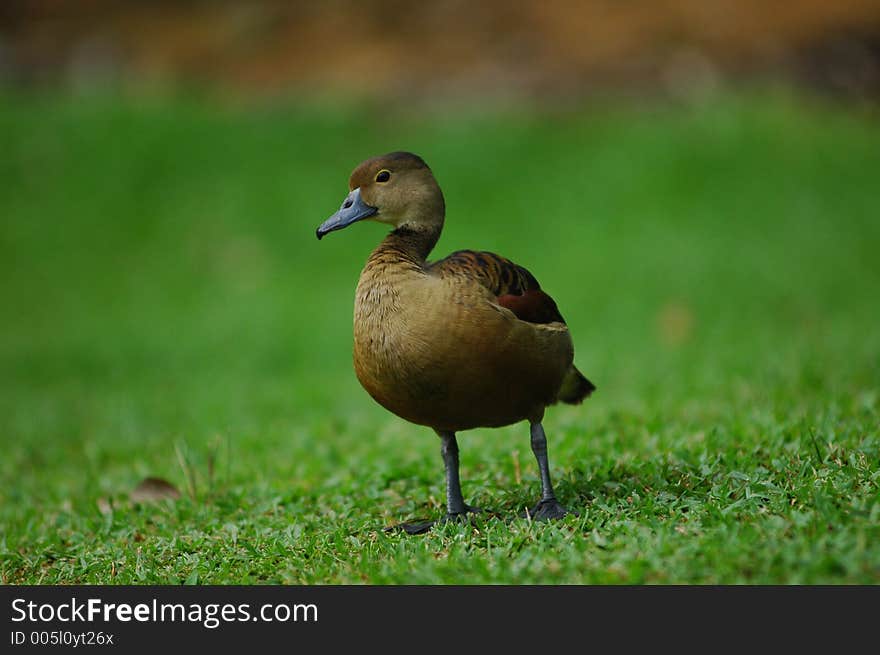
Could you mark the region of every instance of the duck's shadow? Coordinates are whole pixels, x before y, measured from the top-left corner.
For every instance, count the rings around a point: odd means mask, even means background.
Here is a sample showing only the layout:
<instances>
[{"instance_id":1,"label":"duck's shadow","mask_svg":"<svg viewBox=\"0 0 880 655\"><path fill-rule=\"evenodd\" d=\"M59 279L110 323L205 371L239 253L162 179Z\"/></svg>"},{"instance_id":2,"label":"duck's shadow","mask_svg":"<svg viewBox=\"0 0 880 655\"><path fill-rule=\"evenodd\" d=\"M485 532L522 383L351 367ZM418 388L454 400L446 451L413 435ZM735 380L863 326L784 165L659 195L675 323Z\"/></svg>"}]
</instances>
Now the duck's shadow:
<instances>
[{"instance_id":1,"label":"duck's shadow","mask_svg":"<svg viewBox=\"0 0 880 655\"><path fill-rule=\"evenodd\" d=\"M578 525L587 530L592 529L591 507L595 504L621 508L633 504L633 499L654 493L672 494L679 498L700 494L697 490L682 484L683 471L678 468L667 469L659 476L655 473L648 478L637 466L619 462L614 462L588 469L574 469L557 479L554 485L558 499L573 518L580 519ZM536 477L512 485L493 498L478 493L476 499L483 509L478 513L470 514L459 522L479 527L490 521L500 521L507 524L533 520L532 512L541 486ZM382 528L385 533L404 532L408 534L424 534L436 524L446 522L428 518L433 510L425 503L414 509L413 514L423 514L418 518L412 517ZM567 515L562 521L539 521L543 523L572 524Z\"/></svg>"}]
</instances>

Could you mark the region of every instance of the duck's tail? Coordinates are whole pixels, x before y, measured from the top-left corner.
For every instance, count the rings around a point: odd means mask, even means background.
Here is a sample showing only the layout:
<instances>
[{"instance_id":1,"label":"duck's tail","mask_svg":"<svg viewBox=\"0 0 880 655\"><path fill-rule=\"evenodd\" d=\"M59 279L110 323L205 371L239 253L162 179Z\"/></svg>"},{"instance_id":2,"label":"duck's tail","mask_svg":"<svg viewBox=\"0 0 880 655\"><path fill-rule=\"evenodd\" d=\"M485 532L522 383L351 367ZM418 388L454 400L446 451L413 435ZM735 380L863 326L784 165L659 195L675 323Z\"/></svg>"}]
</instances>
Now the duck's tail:
<instances>
[{"instance_id":1,"label":"duck's tail","mask_svg":"<svg viewBox=\"0 0 880 655\"><path fill-rule=\"evenodd\" d=\"M558 395L558 400L568 404L579 404L586 398L596 389L595 385L591 382L573 365L569 369L563 381L563 383Z\"/></svg>"}]
</instances>

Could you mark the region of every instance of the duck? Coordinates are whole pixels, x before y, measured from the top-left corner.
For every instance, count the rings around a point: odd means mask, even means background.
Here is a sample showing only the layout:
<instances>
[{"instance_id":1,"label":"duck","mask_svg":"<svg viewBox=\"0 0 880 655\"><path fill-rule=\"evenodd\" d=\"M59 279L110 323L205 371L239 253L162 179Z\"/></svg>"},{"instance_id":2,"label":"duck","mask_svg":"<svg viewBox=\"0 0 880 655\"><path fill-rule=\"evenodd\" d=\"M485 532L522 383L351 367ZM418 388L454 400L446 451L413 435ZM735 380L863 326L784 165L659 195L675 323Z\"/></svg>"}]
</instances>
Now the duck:
<instances>
[{"instance_id":1,"label":"duck","mask_svg":"<svg viewBox=\"0 0 880 655\"><path fill-rule=\"evenodd\" d=\"M530 427L530 443L540 474L541 498L526 514L533 520L559 519L570 513L557 499L551 479L543 420L546 408L557 403L579 404L597 388L573 365L574 351L570 330L556 304L526 268L490 251L459 250L437 261L428 260L445 224L445 198L431 169L419 155L400 151L369 158L356 166L349 177L349 192L339 209L317 227L317 239L362 221L381 222L392 229L368 257L356 287L353 322L353 362L357 379L370 396L385 409L410 423L431 428L440 438L446 490L446 514L439 522L458 521L482 510L464 502L459 475L458 433L476 428L494 428L527 421ZM438 521L399 524L410 535L429 531Z\"/></svg>"}]
</instances>

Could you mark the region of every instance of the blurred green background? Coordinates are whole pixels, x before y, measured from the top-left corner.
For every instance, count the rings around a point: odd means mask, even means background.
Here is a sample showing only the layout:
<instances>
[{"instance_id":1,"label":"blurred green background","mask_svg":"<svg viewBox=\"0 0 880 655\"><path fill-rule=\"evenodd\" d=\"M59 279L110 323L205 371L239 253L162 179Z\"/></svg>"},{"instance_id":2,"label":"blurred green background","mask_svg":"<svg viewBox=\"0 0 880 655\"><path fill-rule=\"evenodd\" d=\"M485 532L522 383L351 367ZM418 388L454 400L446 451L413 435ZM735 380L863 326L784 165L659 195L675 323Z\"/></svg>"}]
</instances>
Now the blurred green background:
<instances>
[{"instance_id":1,"label":"blurred green background","mask_svg":"<svg viewBox=\"0 0 880 655\"><path fill-rule=\"evenodd\" d=\"M880 222L877 184L880 159L871 9L855 2L828 17L813 3L780 25L773 57L753 44L757 9L720 41L684 2L608 20L620 42L588 55L550 44L565 15L548 17L542 57L516 27L528 11L477 12L461 24L453 66L432 40L426 62L404 65L396 54L429 18L453 30L454 2L393 29L387 43L347 65L334 56L303 78L304 54L270 49L302 21L269 2L245 23L266 39L219 30L195 56L180 43L203 43L183 30L200 16L244 15L206 3L115 9L93 1L92 32L52 3L15 3L4 19L5 82L0 98L0 425L0 559L3 582L876 582L880 573L878 395L880 391ZM398 149L412 150L427 159L447 196L447 225L435 255L465 248L492 250L528 267L555 298L573 330L578 365L600 388L583 407L551 409L546 424L562 496L583 514L558 530L499 522L472 533L457 525L415 542L383 534L381 526L409 516L440 513L442 470L433 434L388 415L360 389L351 367L351 312L357 275L385 228L366 223L317 243L313 231L343 200L351 168L368 156ZM462 437L464 494L511 515L538 493L526 432L519 426ZM147 475L169 479L183 494L174 504L132 504L128 493ZM368 19L342 2L336 14L309 9L309 29ZM150 48L145 38L183 11L192 17ZM496 37L481 58L464 43L488 30ZM485 62L483 77L462 79L474 57ZM206 66L221 51L237 66ZM522 56L537 73L513 65Z\"/></svg>"}]
</instances>

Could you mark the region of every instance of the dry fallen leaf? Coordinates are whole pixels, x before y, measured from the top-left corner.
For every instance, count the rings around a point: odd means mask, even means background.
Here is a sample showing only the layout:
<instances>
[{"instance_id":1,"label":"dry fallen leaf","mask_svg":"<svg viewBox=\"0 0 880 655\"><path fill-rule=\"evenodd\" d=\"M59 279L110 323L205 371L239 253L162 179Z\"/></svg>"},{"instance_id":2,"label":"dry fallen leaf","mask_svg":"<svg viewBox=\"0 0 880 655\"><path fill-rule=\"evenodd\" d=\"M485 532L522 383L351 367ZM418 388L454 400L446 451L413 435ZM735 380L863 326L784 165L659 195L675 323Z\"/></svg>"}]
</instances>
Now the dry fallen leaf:
<instances>
[{"instance_id":1,"label":"dry fallen leaf","mask_svg":"<svg viewBox=\"0 0 880 655\"><path fill-rule=\"evenodd\" d=\"M154 502L165 499L176 499L180 498L180 492L174 485L160 478L152 477L148 477L141 481L130 494L130 500L135 503L145 503Z\"/></svg>"}]
</instances>

